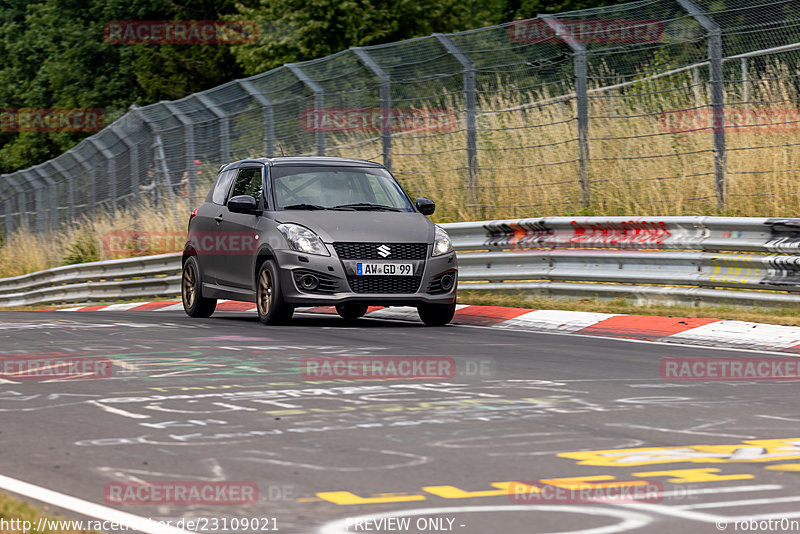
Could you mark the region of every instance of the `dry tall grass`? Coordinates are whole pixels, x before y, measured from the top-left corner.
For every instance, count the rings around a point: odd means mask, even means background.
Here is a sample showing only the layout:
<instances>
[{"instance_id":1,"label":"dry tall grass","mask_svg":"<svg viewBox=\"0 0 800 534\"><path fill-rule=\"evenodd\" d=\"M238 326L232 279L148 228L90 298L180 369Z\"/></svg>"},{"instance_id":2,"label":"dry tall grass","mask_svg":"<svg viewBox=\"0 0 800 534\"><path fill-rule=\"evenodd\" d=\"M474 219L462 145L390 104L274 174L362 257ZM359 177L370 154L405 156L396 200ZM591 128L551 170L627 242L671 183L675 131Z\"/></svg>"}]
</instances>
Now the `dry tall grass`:
<instances>
[{"instance_id":1,"label":"dry tall grass","mask_svg":"<svg viewBox=\"0 0 800 534\"><path fill-rule=\"evenodd\" d=\"M51 231L39 234L25 228L19 229L6 238L0 250L0 277L15 276L78 261L102 260L129 256L140 251L107 250L108 239L103 238L114 232L129 232L141 235L167 233L185 234L190 213L193 208L187 200L179 199L170 207L156 206L148 202L135 207L118 210L114 213L103 211L82 215L71 225L65 225L58 231ZM173 250L143 251L155 253L168 252Z\"/></svg>"},{"instance_id":2,"label":"dry tall grass","mask_svg":"<svg viewBox=\"0 0 800 534\"><path fill-rule=\"evenodd\" d=\"M591 194L589 207L580 204L576 113L574 100L530 106L531 102L544 102L553 96L542 92L523 99L516 92L493 93L479 100L478 109L495 111L478 114L478 188L468 192L463 119L456 133L404 132L393 135L393 170L412 195L427 195L437 201L437 218L445 222L483 218L531 217L549 215L667 215L800 216L800 192L796 180L800 175L799 125L797 117L782 118L774 112L788 109L797 113L799 69L778 62L750 75L749 100L760 104L742 104L743 84L733 82L727 86L726 102L731 111L748 110L771 113L768 117L779 124L767 128L727 129L727 206L723 211L717 208L714 173L713 135L710 128L684 133L671 133L661 122L681 115L663 113L670 110L699 108L709 119L704 123L682 120L678 129L693 129L710 126L708 93L694 88L690 72L652 81L643 81L616 92L594 92L590 97L590 162L588 170ZM365 144L357 135L341 135L338 155L379 159L382 151L379 137ZM463 109L463 102L450 101L450 109ZM497 113L527 105L526 109ZM725 120L736 119L735 113Z\"/></svg>"},{"instance_id":3,"label":"dry tall grass","mask_svg":"<svg viewBox=\"0 0 800 534\"><path fill-rule=\"evenodd\" d=\"M728 205L723 212L716 207L713 167L712 136L710 129L689 133L668 133L662 124L664 110L687 109L708 104L708 94L698 94L688 72L671 77L637 84L614 93L594 93L590 101L590 165L591 201L587 209L580 204L574 100L531 105L553 97L545 92L524 95L512 89L482 96L478 103L478 162L477 188L467 189L464 121L452 132L401 132L393 135L393 170L412 196L431 196L438 204L435 220L445 222L465 220L581 214L647 216L665 215L800 216L800 191L796 179L800 174L799 123L779 125L767 129L727 130ZM57 232L38 235L24 229L6 237L0 252L0 276L11 276L60 265L74 248L94 248L100 260L125 254L104 252L101 237L110 232L184 232L192 206L181 200L170 210L146 204L112 213L87 214ZM794 109L800 99L797 68L775 64L751 74L750 101L764 104L736 104L743 97L742 84L730 84L725 98L731 108L764 110ZM329 134L330 155L381 160L380 134ZM463 110L463 102L451 99L447 107Z\"/></svg>"}]
</instances>

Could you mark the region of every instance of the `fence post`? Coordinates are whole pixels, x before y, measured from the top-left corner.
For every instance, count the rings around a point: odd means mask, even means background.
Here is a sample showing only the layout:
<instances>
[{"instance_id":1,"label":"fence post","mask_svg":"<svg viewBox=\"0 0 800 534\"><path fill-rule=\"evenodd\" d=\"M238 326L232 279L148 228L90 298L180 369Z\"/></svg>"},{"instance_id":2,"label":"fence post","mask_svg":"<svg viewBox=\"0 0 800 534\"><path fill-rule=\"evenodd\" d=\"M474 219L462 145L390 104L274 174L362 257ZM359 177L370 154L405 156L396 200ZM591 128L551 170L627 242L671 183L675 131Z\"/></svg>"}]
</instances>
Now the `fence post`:
<instances>
[{"instance_id":1,"label":"fence post","mask_svg":"<svg viewBox=\"0 0 800 534\"><path fill-rule=\"evenodd\" d=\"M576 97L578 140L579 174L580 186L580 201L583 208L588 208L591 200L591 193L589 179L588 168L590 157L589 144L588 88L587 75L587 58L585 46L574 38L568 29L557 19L549 15L540 15L541 19L554 31L556 35L572 49L574 57L575 91Z\"/></svg>"},{"instance_id":2,"label":"fence post","mask_svg":"<svg viewBox=\"0 0 800 534\"><path fill-rule=\"evenodd\" d=\"M236 80L237 84L260 104L264 109L264 137L266 153L266 157L273 157L275 153L274 118L273 107L272 101L268 98L255 87L253 83L248 80Z\"/></svg>"},{"instance_id":3,"label":"fence post","mask_svg":"<svg viewBox=\"0 0 800 534\"><path fill-rule=\"evenodd\" d=\"M154 136L153 148L154 158L154 167L158 168L159 166L164 177L164 181L167 186L167 191L171 206L174 207L175 197L170 176L170 172L166 160L161 133L156 133Z\"/></svg>"},{"instance_id":4,"label":"fence post","mask_svg":"<svg viewBox=\"0 0 800 534\"><path fill-rule=\"evenodd\" d=\"M298 64L286 64L285 66L309 89L314 93L315 99L315 107L318 114L324 107L324 90L320 84L313 80L302 70ZM316 147L318 156L324 156L326 151L326 139L325 132L319 129L315 134Z\"/></svg>"},{"instance_id":5,"label":"fence post","mask_svg":"<svg viewBox=\"0 0 800 534\"><path fill-rule=\"evenodd\" d=\"M76 151L69 152L78 163L83 167L87 174L89 193L89 199L88 203L93 212L96 208L95 183L96 182L95 169L86 159Z\"/></svg>"},{"instance_id":6,"label":"fence post","mask_svg":"<svg viewBox=\"0 0 800 534\"><path fill-rule=\"evenodd\" d=\"M21 186L15 175L19 173L14 173L3 176L11 184L15 191L16 195L14 195L17 204L18 222L17 226L13 224L13 214L9 221L11 224L11 231L18 227L23 229L26 225L25 216L25 191Z\"/></svg>"},{"instance_id":7,"label":"fence post","mask_svg":"<svg viewBox=\"0 0 800 534\"><path fill-rule=\"evenodd\" d=\"M744 56L740 61L742 81L742 99L744 104L748 104L750 102L751 94L750 80L749 76L748 63L748 59Z\"/></svg>"},{"instance_id":8,"label":"fence post","mask_svg":"<svg viewBox=\"0 0 800 534\"><path fill-rule=\"evenodd\" d=\"M193 122L173 104L172 102L160 102L174 115L175 115L184 127L184 138L185 152L184 171L188 177L187 197L194 200L196 175L194 160L195 160L195 144ZM174 194L172 181L169 175L168 167L162 141L161 135L153 130L154 144L154 159L157 163L160 159L167 186L170 202L174 204ZM222 160L225 164L229 161ZM159 165L154 162L154 166Z\"/></svg>"},{"instance_id":9,"label":"fence post","mask_svg":"<svg viewBox=\"0 0 800 534\"><path fill-rule=\"evenodd\" d=\"M95 179L94 177L95 169L88 162L85 158L76 151L68 151L67 154L70 154L79 164L83 168L87 174L87 178L89 183L89 205L93 211L95 209L94 184Z\"/></svg>"},{"instance_id":10,"label":"fence post","mask_svg":"<svg viewBox=\"0 0 800 534\"><path fill-rule=\"evenodd\" d=\"M106 160L107 164L107 181L109 185L108 194L112 213L116 212L117 204L117 192L116 183L117 179L116 174L116 164L114 155L106 145L95 136L86 139Z\"/></svg>"},{"instance_id":11,"label":"fence post","mask_svg":"<svg viewBox=\"0 0 800 534\"><path fill-rule=\"evenodd\" d=\"M47 196L49 205L49 209L45 207L44 216L40 213L37 218L37 222L41 220L41 224L52 231L56 229L58 217L58 209L55 182L49 175L44 168L45 163L32 167L32 169L41 179L41 183L45 184L42 192L42 196ZM41 201L43 207L47 202L42 198Z\"/></svg>"},{"instance_id":12,"label":"fence post","mask_svg":"<svg viewBox=\"0 0 800 534\"><path fill-rule=\"evenodd\" d=\"M193 96L212 112L216 116L219 121L220 127L220 159L222 163L228 163L231 159L230 136L230 125L228 115L216 105L207 94L202 93L198 93ZM190 175L190 183L194 183L194 171Z\"/></svg>"},{"instance_id":13,"label":"fence post","mask_svg":"<svg viewBox=\"0 0 800 534\"><path fill-rule=\"evenodd\" d=\"M691 0L676 0L708 33L708 52L711 94L714 158L715 184L718 210L724 210L727 202L725 122L724 111L724 77L722 59L722 33L720 27Z\"/></svg>"},{"instance_id":14,"label":"fence post","mask_svg":"<svg viewBox=\"0 0 800 534\"><path fill-rule=\"evenodd\" d=\"M14 228L13 221L13 214L12 197L7 197L4 202L5 216L5 223L3 239L7 239L9 235L13 232Z\"/></svg>"},{"instance_id":15,"label":"fence post","mask_svg":"<svg viewBox=\"0 0 800 534\"><path fill-rule=\"evenodd\" d=\"M379 79L380 85L381 119L381 127L383 162L384 166L391 171L392 163L392 118L391 79L389 75L374 59L363 47L351 47L350 49L367 68Z\"/></svg>"},{"instance_id":16,"label":"fence post","mask_svg":"<svg viewBox=\"0 0 800 534\"><path fill-rule=\"evenodd\" d=\"M465 97L466 141L467 163L467 186L470 193L472 203L478 216L483 216L479 213L478 175L476 105L475 67L473 61L454 43L449 35L437 33L433 35L445 49L451 55L461 64L463 71L463 82Z\"/></svg>"},{"instance_id":17,"label":"fence post","mask_svg":"<svg viewBox=\"0 0 800 534\"><path fill-rule=\"evenodd\" d=\"M126 147L129 153L129 171L131 193L135 196L138 190L139 181L138 148L137 144L128 139L128 132L124 131L125 126L130 122L130 110L125 116L111 124L109 128ZM123 128L123 131L119 131L119 128Z\"/></svg>"},{"instance_id":18,"label":"fence post","mask_svg":"<svg viewBox=\"0 0 800 534\"><path fill-rule=\"evenodd\" d=\"M74 182L73 177L69 175L59 161L58 157L51 160L53 166L56 170L67 182L67 213L66 220L71 226L74 216Z\"/></svg>"},{"instance_id":19,"label":"fence post","mask_svg":"<svg viewBox=\"0 0 800 534\"><path fill-rule=\"evenodd\" d=\"M692 74L693 90L695 101L695 108L698 109L703 106L703 97L701 85L700 72L698 67L696 67L691 70Z\"/></svg>"}]
</instances>

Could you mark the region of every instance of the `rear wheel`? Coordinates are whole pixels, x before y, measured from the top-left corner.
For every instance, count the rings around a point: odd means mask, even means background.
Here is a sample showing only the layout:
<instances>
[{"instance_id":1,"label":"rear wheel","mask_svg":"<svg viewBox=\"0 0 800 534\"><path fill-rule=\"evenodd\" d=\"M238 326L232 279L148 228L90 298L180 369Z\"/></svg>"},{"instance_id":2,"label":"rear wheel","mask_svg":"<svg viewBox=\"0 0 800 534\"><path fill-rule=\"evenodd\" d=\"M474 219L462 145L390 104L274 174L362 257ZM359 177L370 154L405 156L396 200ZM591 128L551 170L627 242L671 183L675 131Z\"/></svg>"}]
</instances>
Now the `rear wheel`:
<instances>
[{"instance_id":1,"label":"rear wheel","mask_svg":"<svg viewBox=\"0 0 800 534\"><path fill-rule=\"evenodd\" d=\"M418 311L420 318L426 326L440 326L448 324L452 319L454 315L456 304L452 303L453 304L423 304L418 306Z\"/></svg>"},{"instance_id":2,"label":"rear wheel","mask_svg":"<svg viewBox=\"0 0 800 534\"><path fill-rule=\"evenodd\" d=\"M199 265L195 257L189 257L184 264L182 273L181 288L183 308L188 316L198 318L203 318L210 317L215 310L217 300L212 298L206 298L202 297L201 289L202 285L200 276Z\"/></svg>"},{"instance_id":3,"label":"rear wheel","mask_svg":"<svg viewBox=\"0 0 800 534\"><path fill-rule=\"evenodd\" d=\"M361 317L365 315L369 306L362 304L354 304L345 304L337 305L336 308L337 313L343 318L347 320L353 320Z\"/></svg>"},{"instance_id":4,"label":"rear wheel","mask_svg":"<svg viewBox=\"0 0 800 534\"><path fill-rule=\"evenodd\" d=\"M257 275L256 290L256 301L259 318L264 324L281 324L287 322L292 316L293 312L293 308L284 301L277 274L277 268L272 260L266 260L261 266Z\"/></svg>"}]
</instances>

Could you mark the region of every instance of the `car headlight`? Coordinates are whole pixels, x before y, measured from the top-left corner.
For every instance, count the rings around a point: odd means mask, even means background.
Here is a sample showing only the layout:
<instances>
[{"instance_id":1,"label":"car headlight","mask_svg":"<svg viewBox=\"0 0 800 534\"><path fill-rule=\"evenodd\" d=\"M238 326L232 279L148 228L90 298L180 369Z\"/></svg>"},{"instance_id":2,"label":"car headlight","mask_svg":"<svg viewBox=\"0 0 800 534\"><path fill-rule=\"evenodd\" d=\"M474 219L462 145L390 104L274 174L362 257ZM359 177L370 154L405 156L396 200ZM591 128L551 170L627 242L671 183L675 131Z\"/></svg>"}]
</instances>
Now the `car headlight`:
<instances>
[{"instance_id":1,"label":"car headlight","mask_svg":"<svg viewBox=\"0 0 800 534\"><path fill-rule=\"evenodd\" d=\"M432 256L438 256L449 253L453 251L452 241L446 231L440 226L436 225L435 230L435 236Z\"/></svg>"},{"instance_id":2,"label":"car headlight","mask_svg":"<svg viewBox=\"0 0 800 534\"><path fill-rule=\"evenodd\" d=\"M307 228L296 224L285 223L277 225L277 228L283 235L292 249L303 253L329 256L331 255L319 236Z\"/></svg>"}]
</instances>

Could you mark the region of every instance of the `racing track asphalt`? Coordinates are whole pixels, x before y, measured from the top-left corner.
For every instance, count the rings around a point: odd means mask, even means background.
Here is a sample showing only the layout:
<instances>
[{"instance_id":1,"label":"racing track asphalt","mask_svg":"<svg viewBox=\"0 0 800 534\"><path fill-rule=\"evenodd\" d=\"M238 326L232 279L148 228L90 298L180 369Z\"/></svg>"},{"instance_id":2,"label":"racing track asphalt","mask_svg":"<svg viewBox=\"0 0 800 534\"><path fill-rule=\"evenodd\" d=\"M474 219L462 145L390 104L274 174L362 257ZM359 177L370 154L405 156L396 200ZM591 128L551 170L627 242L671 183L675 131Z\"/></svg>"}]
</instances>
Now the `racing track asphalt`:
<instances>
[{"instance_id":1,"label":"racing track asphalt","mask_svg":"<svg viewBox=\"0 0 800 534\"><path fill-rule=\"evenodd\" d=\"M255 518L288 533L349 532L457 532L462 534L572 532L626 532L669 533L734 531L735 516L800 519L800 413L797 382L667 382L659 376L659 362L664 357L782 358L786 355L460 326L438 328L376 319L347 322L336 317L298 314L290 326L266 327L251 313L222 313L198 321L178 312L0 312L0 334L6 363L46 358L111 360L111 376L60 380L3 380L0 394L1 475L140 516L165 520ZM117 504L104 500L108 484L142 481L214 484L221 481L256 484L260 496L255 504ZM354 356L414 358L437 357L456 366L455 376L414 379L315 379L303 375L309 358ZM659 490L647 502L571 502L571 493L509 497L506 482L544 480L563 488L571 477L589 477L594 483L647 481ZM664 448L668 451L620 451L612 461L602 454L562 455L585 450ZM392 522L363 523L354 531L355 517L392 518ZM229 528L224 532L256 532L262 529ZM85 512L65 510L67 516L88 517Z\"/></svg>"}]
</instances>

